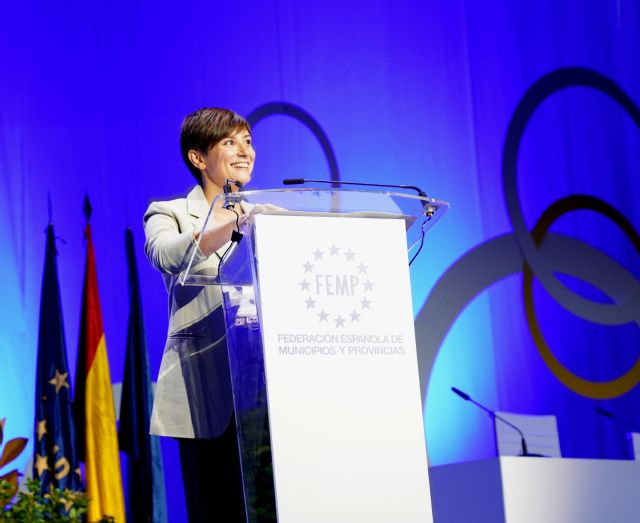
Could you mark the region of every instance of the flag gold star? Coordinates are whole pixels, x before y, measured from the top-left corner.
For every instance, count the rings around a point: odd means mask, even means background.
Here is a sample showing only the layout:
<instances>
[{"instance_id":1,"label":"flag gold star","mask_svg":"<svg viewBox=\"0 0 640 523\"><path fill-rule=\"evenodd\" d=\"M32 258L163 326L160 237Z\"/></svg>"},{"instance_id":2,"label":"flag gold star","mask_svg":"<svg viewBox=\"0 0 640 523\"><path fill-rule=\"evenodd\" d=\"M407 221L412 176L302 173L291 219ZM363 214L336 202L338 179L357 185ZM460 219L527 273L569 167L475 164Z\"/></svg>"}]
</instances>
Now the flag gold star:
<instances>
[{"instance_id":1,"label":"flag gold star","mask_svg":"<svg viewBox=\"0 0 640 523\"><path fill-rule=\"evenodd\" d=\"M47 433L46 423L46 419L37 422L37 437L38 441L41 441L42 437Z\"/></svg>"},{"instance_id":2,"label":"flag gold star","mask_svg":"<svg viewBox=\"0 0 640 523\"><path fill-rule=\"evenodd\" d=\"M55 375L48 383L54 385L56 389L56 393L59 393L60 389L64 387L70 388L67 380L68 372L60 373L56 368Z\"/></svg>"},{"instance_id":3,"label":"flag gold star","mask_svg":"<svg viewBox=\"0 0 640 523\"><path fill-rule=\"evenodd\" d=\"M38 477L42 476L44 471L49 469L49 467L47 461L47 456L42 456L38 454L36 454L36 462L34 466L38 473Z\"/></svg>"}]
</instances>

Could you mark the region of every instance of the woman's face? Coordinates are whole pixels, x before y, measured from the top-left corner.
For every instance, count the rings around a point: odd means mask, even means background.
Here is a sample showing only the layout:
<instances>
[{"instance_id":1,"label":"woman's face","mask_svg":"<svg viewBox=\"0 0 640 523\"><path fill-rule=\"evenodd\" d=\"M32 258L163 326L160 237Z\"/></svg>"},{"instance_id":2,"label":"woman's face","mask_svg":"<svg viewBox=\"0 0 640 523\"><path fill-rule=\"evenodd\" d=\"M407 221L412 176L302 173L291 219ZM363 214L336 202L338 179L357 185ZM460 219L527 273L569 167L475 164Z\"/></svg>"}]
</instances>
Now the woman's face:
<instances>
[{"instance_id":1,"label":"woman's face","mask_svg":"<svg viewBox=\"0 0 640 523\"><path fill-rule=\"evenodd\" d=\"M255 152L252 146L252 138L250 132L244 128L219 141L203 158L205 166L203 175L208 180L203 180L204 183L210 183L221 189L227 180L235 181L245 185L250 181L255 157Z\"/></svg>"}]
</instances>

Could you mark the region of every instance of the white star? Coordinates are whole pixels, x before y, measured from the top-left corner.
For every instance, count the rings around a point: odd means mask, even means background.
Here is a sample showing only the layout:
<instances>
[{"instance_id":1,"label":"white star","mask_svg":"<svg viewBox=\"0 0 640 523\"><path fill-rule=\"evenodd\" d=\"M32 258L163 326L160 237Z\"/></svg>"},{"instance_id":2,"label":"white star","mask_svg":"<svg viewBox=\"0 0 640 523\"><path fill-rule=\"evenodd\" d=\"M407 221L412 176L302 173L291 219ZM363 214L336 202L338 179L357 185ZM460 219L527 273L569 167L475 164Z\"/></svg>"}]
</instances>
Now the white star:
<instances>
[{"instance_id":1,"label":"white star","mask_svg":"<svg viewBox=\"0 0 640 523\"><path fill-rule=\"evenodd\" d=\"M366 309L370 309L370 305L371 303L366 297L361 300L362 307L363 311L366 307Z\"/></svg>"},{"instance_id":2,"label":"white star","mask_svg":"<svg viewBox=\"0 0 640 523\"><path fill-rule=\"evenodd\" d=\"M310 296L305 302L307 306L307 309L316 307L315 306L315 300L313 300Z\"/></svg>"},{"instance_id":3,"label":"white star","mask_svg":"<svg viewBox=\"0 0 640 523\"><path fill-rule=\"evenodd\" d=\"M339 248L333 244L330 248L329 246L330 255L335 256L333 255L338 255Z\"/></svg>"},{"instance_id":4,"label":"white star","mask_svg":"<svg viewBox=\"0 0 640 523\"><path fill-rule=\"evenodd\" d=\"M345 252L346 260L349 261L353 261L355 253L349 249Z\"/></svg>"},{"instance_id":5,"label":"white star","mask_svg":"<svg viewBox=\"0 0 640 523\"><path fill-rule=\"evenodd\" d=\"M350 314L352 323L355 322L359 322L359 320L360 314L353 310L354 311Z\"/></svg>"},{"instance_id":6,"label":"white star","mask_svg":"<svg viewBox=\"0 0 640 523\"><path fill-rule=\"evenodd\" d=\"M323 252L318 249L315 250L313 254L314 254L314 260L322 260L323 258Z\"/></svg>"},{"instance_id":7,"label":"white star","mask_svg":"<svg viewBox=\"0 0 640 523\"><path fill-rule=\"evenodd\" d=\"M373 284L368 280L364 283L365 291L371 291L373 287Z\"/></svg>"},{"instance_id":8,"label":"white star","mask_svg":"<svg viewBox=\"0 0 640 523\"><path fill-rule=\"evenodd\" d=\"M336 322L336 328L339 327L343 327L344 325L345 320L340 317L342 316L338 315L334 321Z\"/></svg>"},{"instance_id":9,"label":"white star","mask_svg":"<svg viewBox=\"0 0 640 523\"><path fill-rule=\"evenodd\" d=\"M359 274L364 273L366 274L367 270L367 266L362 262L356 267L358 268L358 272Z\"/></svg>"},{"instance_id":10,"label":"white star","mask_svg":"<svg viewBox=\"0 0 640 523\"><path fill-rule=\"evenodd\" d=\"M305 273L310 272L312 272L313 265L309 262L307 261L303 266L305 270Z\"/></svg>"},{"instance_id":11,"label":"white star","mask_svg":"<svg viewBox=\"0 0 640 523\"><path fill-rule=\"evenodd\" d=\"M318 315L320 319L320 322L325 322L329 321L327 319L329 315L329 314L324 311L324 309L322 309L322 310Z\"/></svg>"},{"instance_id":12,"label":"white star","mask_svg":"<svg viewBox=\"0 0 640 523\"><path fill-rule=\"evenodd\" d=\"M308 282L305 280L302 281L298 283L301 287L300 291L309 291L309 282Z\"/></svg>"}]
</instances>

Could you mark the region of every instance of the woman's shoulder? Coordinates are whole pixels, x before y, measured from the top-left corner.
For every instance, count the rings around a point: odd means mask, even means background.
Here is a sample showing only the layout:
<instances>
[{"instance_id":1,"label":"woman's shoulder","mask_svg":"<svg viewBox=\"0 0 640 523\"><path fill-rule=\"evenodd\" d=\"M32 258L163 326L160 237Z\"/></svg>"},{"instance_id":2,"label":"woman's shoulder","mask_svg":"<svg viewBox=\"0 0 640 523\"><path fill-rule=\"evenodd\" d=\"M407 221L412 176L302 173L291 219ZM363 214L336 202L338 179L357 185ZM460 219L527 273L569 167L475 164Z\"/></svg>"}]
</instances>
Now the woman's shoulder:
<instances>
[{"instance_id":1,"label":"woman's shoulder","mask_svg":"<svg viewBox=\"0 0 640 523\"><path fill-rule=\"evenodd\" d=\"M151 217L158 214L166 215L170 215L170 216L186 212L186 198L177 198L172 200L158 201L152 201L149 205L144 215L143 221L146 222Z\"/></svg>"},{"instance_id":2,"label":"woman's shoulder","mask_svg":"<svg viewBox=\"0 0 640 523\"><path fill-rule=\"evenodd\" d=\"M178 215L188 213L190 204L193 205L193 201L201 199L200 196L202 190L198 185L189 192L187 196L180 197L168 200L162 200L152 201L149 205L144 216L145 223L148 219L148 218L156 214ZM203 194L201 198L205 198Z\"/></svg>"}]
</instances>

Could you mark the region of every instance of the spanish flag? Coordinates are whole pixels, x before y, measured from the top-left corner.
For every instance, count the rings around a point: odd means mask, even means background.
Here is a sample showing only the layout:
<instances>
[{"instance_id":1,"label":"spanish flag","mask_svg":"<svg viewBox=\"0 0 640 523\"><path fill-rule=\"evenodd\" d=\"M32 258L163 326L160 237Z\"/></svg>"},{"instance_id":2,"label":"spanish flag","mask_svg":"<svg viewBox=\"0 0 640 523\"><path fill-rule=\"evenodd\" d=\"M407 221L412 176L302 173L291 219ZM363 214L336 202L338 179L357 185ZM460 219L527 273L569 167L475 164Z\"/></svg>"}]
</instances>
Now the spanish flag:
<instances>
[{"instance_id":1,"label":"spanish flag","mask_svg":"<svg viewBox=\"0 0 640 523\"><path fill-rule=\"evenodd\" d=\"M76 372L76 392L74 403L80 453L84 456L86 490L90 500L88 511L88 521L92 523L107 515L112 516L117 523L125 523L125 515L114 407L109 367L98 292L95 258L91 235L90 223L87 223L85 230L87 252L83 294L78 358Z\"/></svg>"}]
</instances>

